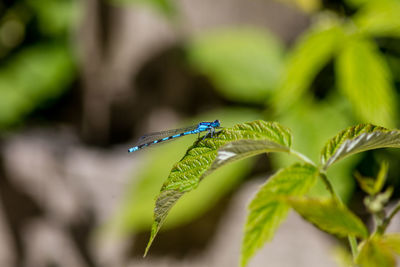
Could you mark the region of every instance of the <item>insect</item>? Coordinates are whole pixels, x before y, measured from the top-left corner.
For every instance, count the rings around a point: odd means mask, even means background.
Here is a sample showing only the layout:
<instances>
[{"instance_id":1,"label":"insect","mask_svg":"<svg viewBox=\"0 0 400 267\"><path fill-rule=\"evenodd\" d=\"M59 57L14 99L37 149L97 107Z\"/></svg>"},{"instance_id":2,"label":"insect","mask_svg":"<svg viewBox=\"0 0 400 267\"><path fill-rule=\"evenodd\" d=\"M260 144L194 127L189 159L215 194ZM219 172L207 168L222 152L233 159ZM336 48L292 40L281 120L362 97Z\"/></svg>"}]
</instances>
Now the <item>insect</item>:
<instances>
[{"instance_id":1,"label":"insect","mask_svg":"<svg viewBox=\"0 0 400 267\"><path fill-rule=\"evenodd\" d=\"M179 137L191 134L199 134L203 132L207 131L207 134L202 138L204 139L210 134L212 138L215 131L215 129L221 128L219 119L212 122L201 122L195 126L183 128L169 130L158 132L150 133L141 137L138 141L135 146L128 149L128 152L134 152L139 150L145 147L155 144L169 140L175 139Z\"/></svg>"}]
</instances>

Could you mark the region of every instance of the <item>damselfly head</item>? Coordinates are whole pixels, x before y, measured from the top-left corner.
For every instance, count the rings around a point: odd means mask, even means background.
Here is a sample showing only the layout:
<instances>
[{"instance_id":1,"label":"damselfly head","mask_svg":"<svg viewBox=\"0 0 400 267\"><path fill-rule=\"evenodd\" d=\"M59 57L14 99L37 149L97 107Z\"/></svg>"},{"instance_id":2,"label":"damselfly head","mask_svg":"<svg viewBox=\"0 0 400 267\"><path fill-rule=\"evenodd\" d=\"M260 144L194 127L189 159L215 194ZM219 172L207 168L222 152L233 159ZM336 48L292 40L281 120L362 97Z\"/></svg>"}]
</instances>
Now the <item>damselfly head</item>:
<instances>
[{"instance_id":1,"label":"damselfly head","mask_svg":"<svg viewBox=\"0 0 400 267\"><path fill-rule=\"evenodd\" d=\"M212 126L215 127L220 127L220 121L218 120L216 120L212 122Z\"/></svg>"}]
</instances>

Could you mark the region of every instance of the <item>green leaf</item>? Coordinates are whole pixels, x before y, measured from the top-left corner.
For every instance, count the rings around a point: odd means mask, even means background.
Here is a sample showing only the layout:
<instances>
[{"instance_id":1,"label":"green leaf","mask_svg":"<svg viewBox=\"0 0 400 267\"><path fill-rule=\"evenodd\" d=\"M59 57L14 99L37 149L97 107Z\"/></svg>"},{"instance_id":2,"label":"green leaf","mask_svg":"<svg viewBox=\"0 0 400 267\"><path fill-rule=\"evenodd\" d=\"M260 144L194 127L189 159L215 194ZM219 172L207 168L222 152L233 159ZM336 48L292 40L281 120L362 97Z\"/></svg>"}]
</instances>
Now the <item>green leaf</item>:
<instances>
[{"instance_id":1,"label":"green leaf","mask_svg":"<svg viewBox=\"0 0 400 267\"><path fill-rule=\"evenodd\" d=\"M363 121L385 126L390 127L394 125L396 109L395 92L392 82L390 71L387 64L375 44L366 39L362 39L356 36L348 38L337 58L336 65L336 70L338 77L338 83L339 89L349 100L356 115Z\"/></svg>"},{"instance_id":2,"label":"green leaf","mask_svg":"<svg viewBox=\"0 0 400 267\"><path fill-rule=\"evenodd\" d=\"M370 195L372 195L376 194L375 190L374 189L375 181L373 178L369 177L365 177L358 173L355 173L355 177L359 185L362 190Z\"/></svg>"},{"instance_id":3,"label":"green leaf","mask_svg":"<svg viewBox=\"0 0 400 267\"><path fill-rule=\"evenodd\" d=\"M364 177L357 173L356 172L355 177L359 183L360 186L362 190L370 195L375 195L381 191L385 183L388 171L388 163L386 162L382 162L381 165L379 172L376 179L375 179L368 177Z\"/></svg>"},{"instance_id":4,"label":"green leaf","mask_svg":"<svg viewBox=\"0 0 400 267\"><path fill-rule=\"evenodd\" d=\"M193 135L184 138L180 138L173 142L167 143L144 150L133 156L142 157L140 166L134 166L132 173L132 180L131 184L127 186L121 206L116 215L110 223L106 230L112 234L125 235L141 231L145 231L149 229L153 222L154 197L159 193L161 186L169 174L172 165L181 159L187 149L193 142L197 136ZM200 216L217 203L221 198L234 189L249 172L254 161L253 159L246 159L227 166L218 171L211 174L209 178L204 180L198 188L189 194L185 194L184 199L178 202L171 211L163 226L163 230L170 229L192 221ZM230 127L239 122L251 121L260 116L258 113L248 109L226 109L209 112L175 126L180 127L198 123L200 121L208 121L218 118L224 127ZM153 168L156 161L158 168Z\"/></svg>"},{"instance_id":5,"label":"green leaf","mask_svg":"<svg viewBox=\"0 0 400 267\"><path fill-rule=\"evenodd\" d=\"M385 183L389 165L388 164L387 162L382 162L379 171L378 175L376 179L369 177L365 177L361 175L358 173L354 174L362 190L370 195L375 195L381 191Z\"/></svg>"},{"instance_id":6,"label":"green leaf","mask_svg":"<svg viewBox=\"0 0 400 267\"><path fill-rule=\"evenodd\" d=\"M388 171L389 166L387 162L386 163L385 161L381 163L380 169L376 180L374 184L374 192L377 193L381 191L385 183L387 177Z\"/></svg>"},{"instance_id":7,"label":"green leaf","mask_svg":"<svg viewBox=\"0 0 400 267\"><path fill-rule=\"evenodd\" d=\"M323 199L303 198L288 198L288 203L305 219L316 225L320 229L329 233L344 237L345 236L351 235L364 238L368 236L368 231L363 222L344 205L331 199L321 200Z\"/></svg>"},{"instance_id":8,"label":"green leaf","mask_svg":"<svg viewBox=\"0 0 400 267\"><path fill-rule=\"evenodd\" d=\"M395 259L393 254L389 247L385 243L379 236L375 236L363 242L360 246L360 252L355 262L362 267L395 267Z\"/></svg>"},{"instance_id":9,"label":"green leaf","mask_svg":"<svg viewBox=\"0 0 400 267\"><path fill-rule=\"evenodd\" d=\"M388 130L388 129L370 124L361 124L345 129L333 138L326 144L321 153L321 163L325 170L331 165L337 161L347 156L369 150L391 147L400 148L400 130Z\"/></svg>"},{"instance_id":10,"label":"green leaf","mask_svg":"<svg viewBox=\"0 0 400 267\"><path fill-rule=\"evenodd\" d=\"M225 164L233 161L263 153L270 152L290 152L290 142L287 146L268 140L240 140L233 142L229 143L223 146L218 150L218 154L211 167L208 171L212 171L220 167ZM281 133L286 136L282 137L287 140L291 140L290 132L285 129L282 129Z\"/></svg>"},{"instance_id":11,"label":"green leaf","mask_svg":"<svg viewBox=\"0 0 400 267\"><path fill-rule=\"evenodd\" d=\"M354 17L354 21L360 31L365 34L369 35L373 37L400 37L400 22L399 18L400 10L400 2L397 0L382 0L378 1L369 1Z\"/></svg>"},{"instance_id":12,"label":"green leaf","mask_svg":"<svg viewBox=\"0 0 400 267\"><path fill-rule=\"evenodd\" d=\"M383 236L382 239L385 245L389 247L390 249L398 255L400 255L400 233L391 233Z\"/></svg>"},{"instance_id":13,"label":"green leaf","mask_svg":"<svg viewBox=\"0 0 400 267\"><path fill-rule=\"evenodd\" d=\"M296 103L291 107L290 112L281 113L277 119L277 121L290 128L293 134L293 140L301 140L301 142L293 142L293 150L305 152L307 157L314 161L318 161L321 151L321 149L329 138L335 135L340 130L352 124L348 114L352 112L349 106L336 91L329 98L324 101L315 101L310 97L306 97ZM345 203L351 197L355 182L352 178L354 166L357 160L357 155L348 160L343 161L329 169L328 173L328 178L332 184L336 192ZM271 154L274 166L281 168L294 163L295 158L284 153ZM322 179L318 179L314 187L309 191L308 195L315 197L329 197L330 195Z\"/></svg>"},{"instance_id":14,"label":"green leaf","mask_svg":"<svg viewBox=\"0 0 400 267\"><path fill-rule=\"evenodd\" d=\"M38 22L41 32L50 35L69 34L73 27L77 24L79 20L79 1L73 0L28 0L27 2L30 7L32 7L37 15Z\"/></svg>"},{"instance_id":15,"label":"green leaf","mask_svg":"<svg viewBox=\"0 0 400 267\"><path fill-rule=\"evenodd\" d=\"M334 259L338 267L348 267L353 266L353 259L351 254L350 251L343 246L337 245L338 246L334 247L333 254Z\"/></svg>"},{"instance_id":16,"label":"green leaf","mask_svg":"<svg viewBox=\"0 0 400 267\"><path fill-rule=\"evenodd\" d=\"M156 204L154 211L154 221L152 229L158 229L152 232L148 245L145 252L145 256L157 233L164 221L169 211L176 202L183 194L196 188L204 177L210 173L207 170L216 158L218 149L222 146L230 142L243 139L268 140L276 143L280 145L289 147L291 143L291 137L288 133L287 129L277 123L267 122L261 120L253 122L238 124L231 128L225 128L214 135L214 138L198 139L191 148L188 149L185 156L174 166L167 180L162 187L160 195L157 197Z\"/></svg>"},{"instance_id":17,"label":"green leaf","mask_svg":"<svg viewBox=\"0 0 400 267\"><path fill-rule=\"evenodd\" d=\"M186 50L189 61L196 70L209 78L219 92L227 99L240 102L257 103L264 103L266 98L277 85L283 66L283 46L275 36L264 29L248 28L243 28L239 29L221 29L206 33L190 42Z\"/></svg>"},{"instance_id":18,"label":"green leaf","mask_svg":"<svg viewBox=\"0 0 400 267\"><path fill-rule=\"evenodd\" d=\"M44 102L58 97L67 87L75 76L75 69L70 52L63 45L38 45L36 46L22 50L0 68L0 128L6 128L18 123L21 119L35 108Z\"/></svg>"},{"instance_id":19,"label":"green leaf","mask_svg":"<svg viewBox=\"0 0 400 267\"><path fill-rule=\"evenodd\" d=\"M320 71L333 57L337 50L341 45L344 35L341 28L335 25L326 26L326 25L318 26L312 29L302 36L289 57L286 65L286 69L276 92L276 96L273 100L273 103L279 111L285 110L300 99L309 88L316 76Z\"/></svg>"},{"instance_id":20,"label":"green leaf","mask_svg":"<svg viewBox=\"0 0 400 267\"><path fill-rule=\"evenodd\" d=\"M260 189L249 205L249 214L247 218L242 246L241 259L241 266L245 266L258 249L260 249L267 241L271 240L278 227L286 217L289 210L289 205L281 201L281 197L304 195L315 182L318 175L318 171L314 166L307 164L294 164L279 171L268 180Z\"/></svg>"}]
</instances>

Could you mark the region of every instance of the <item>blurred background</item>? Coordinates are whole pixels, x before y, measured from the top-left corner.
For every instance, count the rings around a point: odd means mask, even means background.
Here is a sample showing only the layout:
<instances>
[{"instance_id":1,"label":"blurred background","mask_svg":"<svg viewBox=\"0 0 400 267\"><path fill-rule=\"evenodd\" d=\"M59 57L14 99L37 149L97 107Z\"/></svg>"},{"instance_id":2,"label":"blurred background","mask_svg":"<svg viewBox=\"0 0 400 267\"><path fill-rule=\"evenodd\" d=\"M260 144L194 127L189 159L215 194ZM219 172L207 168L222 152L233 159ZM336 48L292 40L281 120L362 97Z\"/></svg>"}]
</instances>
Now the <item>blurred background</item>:
<instances>
[{"instance_id":1,"label":"blurred background","mask_svg":"<svg viewBox=\"0 0 400 267\"><path fill-rule=\"evenodd\" d=\"M276 121L292 129L294 148L316 161L324 143L345 127L364 122L369 122L390 128L399 128L400 50L400 2L396 0L347 0L339 1L317 0L200 0L1 0L0 5L0 266L67 267L128 266L237 266L247 204L260 185L279 168L293 160L283 155L263 155L226 166L205 179L198 189L188 194L175 206L146 258L141 258L149 235L155 198L174 163L179 160L196 137L192 136L130 154L126 151L142 135L148 132L193 125L201 121L221 120L223 126L259 119ZM249 266L336 266L347 250L346 243L328 236L302 221L296 214L290 214L273 241L257 254ZM400 152L395 150L379 150L348 158L327 173L340 197L367 222L371 221L362 205L363 194L354 181L354 172L375 177L382 159L389 162L388 185L395 187L392 203L400 198ZM317 196L326 194L324 187L317 183L311 194ZM394 221L392 231L400 231L400 221Z\"/></svg>"}]
</instances>

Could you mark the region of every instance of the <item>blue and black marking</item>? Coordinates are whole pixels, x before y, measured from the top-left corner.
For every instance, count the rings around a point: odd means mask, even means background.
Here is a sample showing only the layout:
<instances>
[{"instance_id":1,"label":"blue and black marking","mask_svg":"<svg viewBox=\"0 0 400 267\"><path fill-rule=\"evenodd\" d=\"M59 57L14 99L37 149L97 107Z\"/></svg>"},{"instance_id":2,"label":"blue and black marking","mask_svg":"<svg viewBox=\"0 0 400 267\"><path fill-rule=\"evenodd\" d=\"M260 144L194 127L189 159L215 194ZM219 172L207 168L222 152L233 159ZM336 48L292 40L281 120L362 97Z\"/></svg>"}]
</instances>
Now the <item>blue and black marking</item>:
<instances>
[{"instance_id":1,"label":"blue and black marking","mask_svg":"<svg viewBox=\"0 0 400 267\"><path fill-rule=\"evenodd\" d=\"M220 124L219 120L216 120L212 122L202 122L196 125L191 127L171 130L161 132L153 133L146 135L140 138L136 146L132 147L133 148L128 149L128 152L134 152L151 145L178 138L185 135L194 134L200 133L206 131L208 132L203 139L207 137L210 134L212 138L214 133L215 133L215 129L220 128ZM163 136L166 137L159 138Z\"/></svg>"}]
</instances>

